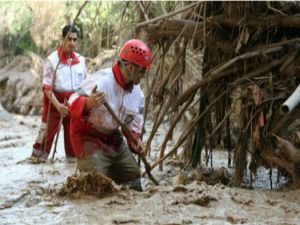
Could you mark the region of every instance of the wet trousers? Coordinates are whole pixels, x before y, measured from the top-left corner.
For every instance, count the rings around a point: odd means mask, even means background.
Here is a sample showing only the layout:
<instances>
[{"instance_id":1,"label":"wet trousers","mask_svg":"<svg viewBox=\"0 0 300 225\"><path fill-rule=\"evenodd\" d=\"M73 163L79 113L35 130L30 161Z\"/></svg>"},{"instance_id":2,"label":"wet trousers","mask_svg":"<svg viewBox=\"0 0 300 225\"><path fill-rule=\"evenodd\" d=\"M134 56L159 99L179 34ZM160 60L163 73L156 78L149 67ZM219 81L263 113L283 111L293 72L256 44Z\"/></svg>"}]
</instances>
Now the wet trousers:
<instances>
[{"instance_id":1,"label":"wet trousers","mask_svg":"<svg viewBox=\"0 0 300 225\"><path fill-rule=\"evenodd\" d=\"M35 142L33 146L32 156L46 159L50 153L53 142L56 135L58 131L60 118L60 114L51 103L49 117L48 119L48 111L49 101L46 95L44 93L44 102L42 118L42 123L38 135ZM62 123L63 128L64 132L64 141L65 153L67 158L71 158L76 157L71 143L70 136L70 115L64 117ZM69 98L69 96L65 94L61 93L57 97L60 102L64 102L63 97ZM48 128L46 132L47 120L48 122Z\"/></svg>"},{"instance_id":2,"label":"wet trousers","mask_svg":"<svg viewBox=\"0 0 300 225\"><path fill-rule=\"evenodd\" d=\"M141 180L141 175L139 167L127 144L123 140L119 148L115 151L111 152L97 151L89 155L86 155L78 159L78 167L81 171L88 172L95 169L100 173L112 179L118 184L129 185L129 187L138 191L142 191Z\"/></svg>"}]
</instances>

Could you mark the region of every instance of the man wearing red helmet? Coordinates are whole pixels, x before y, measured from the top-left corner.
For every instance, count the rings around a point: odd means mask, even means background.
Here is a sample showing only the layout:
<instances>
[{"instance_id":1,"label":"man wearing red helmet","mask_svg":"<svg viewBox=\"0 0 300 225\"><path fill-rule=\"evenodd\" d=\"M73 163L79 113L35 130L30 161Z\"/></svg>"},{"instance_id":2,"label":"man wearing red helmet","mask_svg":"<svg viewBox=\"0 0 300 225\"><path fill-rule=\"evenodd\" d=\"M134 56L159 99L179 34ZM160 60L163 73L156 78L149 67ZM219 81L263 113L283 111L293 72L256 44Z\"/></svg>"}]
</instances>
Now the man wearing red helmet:
<instances>
[{"instance_id":1,"label":"man wearing red helmet","mask_svg":"<svg viewBox=\"0 0 300 225\"><path fill-rule=\"evenodd\" d=\"M72 117L71 124L71 139L78 161L78 166L81 171L89 171L95 168L101 173L113 179L116 183L123 184L129 184L131 188L141 191L140 170L134 157L131 152L142 154L144 149L139 136L141 132L143 121L144 95L139 85L140 81L145 75L147 69L151 66L152 57L148 46L143 42L137 39L133 39L126 42L120 51L119 56L119 60L110 68L99 71L87 78L81 85L78 91L71 96L69 100L69 106ZM105 101L110 105L114 112L131 130L138 143L137 145L127 136L127 144L124 140L119 126L103 104Z\"/></svg>"}]
</instances>

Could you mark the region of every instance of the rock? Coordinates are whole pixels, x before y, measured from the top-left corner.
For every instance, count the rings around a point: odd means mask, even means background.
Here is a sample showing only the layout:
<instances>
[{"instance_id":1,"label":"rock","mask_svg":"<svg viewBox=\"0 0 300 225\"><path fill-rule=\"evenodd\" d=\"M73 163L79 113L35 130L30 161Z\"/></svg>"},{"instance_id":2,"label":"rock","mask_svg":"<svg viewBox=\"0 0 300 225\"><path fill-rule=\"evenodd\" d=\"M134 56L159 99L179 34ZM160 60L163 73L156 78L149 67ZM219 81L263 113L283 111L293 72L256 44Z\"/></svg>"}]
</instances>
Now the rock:
<instances>
[{"instance_id":1,"label":"rock","mask_svg":"<svg viewBox=\"0 0 300 225\"><path fill-rule=\"evenodd\" d=\"M0 70L0 102L7 111L10 112L17 113L25 115L29 114L32 115L37 115L41 113L42 105L42 87L41 83L42 77L42 62L41 58L33 54L27 55L20 55L16 57L8 64Z\"/></svg>"}]
</instances>

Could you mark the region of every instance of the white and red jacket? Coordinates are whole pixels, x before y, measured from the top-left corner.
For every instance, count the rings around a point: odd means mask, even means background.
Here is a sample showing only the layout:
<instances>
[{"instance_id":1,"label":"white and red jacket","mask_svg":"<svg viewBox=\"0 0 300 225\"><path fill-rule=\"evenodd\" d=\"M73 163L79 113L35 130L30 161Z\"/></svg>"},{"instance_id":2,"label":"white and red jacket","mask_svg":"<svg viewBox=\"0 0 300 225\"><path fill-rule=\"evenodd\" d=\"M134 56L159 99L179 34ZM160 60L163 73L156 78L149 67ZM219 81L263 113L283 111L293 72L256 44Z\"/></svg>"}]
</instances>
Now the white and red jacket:
<instances>
[{"instance_id":1,"label":"white and red jacket","mask_svg":"<svg viewBox=\"0 0 300 225\"><path fill-rule=\"evenodd\" d=\"M117 62L112 68L101 70L89 76L80 86L79 90L70 96L69 101L69 105L72 116L71 127L71 135L72 143L75 148L75 152L78 158L82 157L86 153L85 149L84 141L92 138L99 139L96 141L104 141L101 144L102 149L98 150L112 150L109 146L103 146L111 141L107 140L113 138L111 135L119 131L119 126L112 116L107 110L104 105L92 109L86 115L83 111L87 98L91 93L95 86L97 85L97 91L105 93L107 102L119 118L126 123L130 130L132 130L136 137L141 133L143 122L144 95L139 85L135 85L131 92L128 91L124 85ZM97 150L95 146L95 149L90 149L87 151L91 153Z\"/></svg>"},{"instance_id":2,"label":"white and red jacket","mask_svg":"<svg viewBox=\"0 0 300 225\"><path fill-rule=\"evenodd\" d=\"M87 75L87 71L85 65L85 59L77 53L72 53L69 57L62 53L62 46L60 48L49 55L44 64L43 71L43 89L52 90L58 101L62 103L69 98L69 97L80 85ZM59 128L60 114L54 106L53 104L49 104L49 100L46 94L44 92L44 98L42 118L42 127L40 131L40 134L33 146L33 155L39 157L43 157L47 158L50 152L54 137ZM64 138L66 157L74 157L75 155L70 138L70 115L68 115L63 119L62 123L64 127ZM48 130L45 130L46 126Z\"/></svg>"},{"instance_id":3,"label":"white and red jacket","mask_svg":"<svg viewBox=\"0 0 300 225\"><path fill-rule=\"evenodd\" d=\"M56 92L74 92L79 87L81 83L87 76L87 72L85 64L85 58L79 54L74 52L72 53L70 58L67 58L65 54L62 55L61 60L60 56L62 48L60 48L52 53L51 53L45 61L43 68L43 75L44 73L43 82L43 88L50 90L52 89ZM55 76L54 72L57 66L56 75ZM53 84L54 75L55 77L55 83ZM57 65L60 59L60 61L58 68ZM52 86L53 86L54 84L54 90Z\"/></svg>"}]
</instances>

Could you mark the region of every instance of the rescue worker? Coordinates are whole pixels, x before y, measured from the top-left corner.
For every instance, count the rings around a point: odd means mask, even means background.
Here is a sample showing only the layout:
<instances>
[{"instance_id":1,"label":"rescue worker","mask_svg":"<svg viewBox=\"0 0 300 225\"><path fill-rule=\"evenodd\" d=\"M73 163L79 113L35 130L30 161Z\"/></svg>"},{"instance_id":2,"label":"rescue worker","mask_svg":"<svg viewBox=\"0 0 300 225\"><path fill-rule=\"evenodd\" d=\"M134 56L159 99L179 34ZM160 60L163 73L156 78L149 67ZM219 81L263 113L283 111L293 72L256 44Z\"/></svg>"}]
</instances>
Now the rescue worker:
<instances>
[{"instance_id":1,"label":"rescue worker","mask_svg":"<svg viewBox=\"0 0 300 225\"><path fill-rule=\"evenodd\" d=\"M70 139L70 114L67 105L67 101L72 93L74 93L81 83L87 76L87 71L85 63L85 58L79 54L75 52L79 33L78 29L75 26L67 25L62 30L62 43L59 48L48 56L43 65L43 78L42 85L44 97L43 103L42 122L37 138L33 146L32 157L35 158L47 159L51 149L55 135L58 131L60 118L63 117L62 123L64 130L64 138L65 154L68 159L74 158L75 154ZM50 106L50 113L48 118L48 109ZM57 67L56 74L55 72L56 66ZM51 103L49 106L49 99ZM46 132L46 126L48 127Z\"/></svg>"},{"instance_id":2,"label":"rescue worker","mask_svg":"<svg viewBox=\"0 0 300 225\"><path fill-rule=\"evenodd\" d=\"M119 60L110 68L101 70L89 76L81 85L78 91L71 96L69 100L70 111L72 116L71 125L71 140L74 147L77 158L78 166L81 171L90 171L95 169L102 174L112 179L119 184L125 184L138 191L142 191L140 169L132 153L143 154L144 147L139 136L142 130L144 101L144 95L139 85L140 81L145 75L147 70L151 66L152 57L148 46L140 40L133 39L126 42L119 52ZM105 101L110 105L116 115L128 125L138 143L136 146L127 134L122 134L119 126L103 104ZM123 135L127 136L127 142L123 139Z\"/></svg>"}]
</instances>

